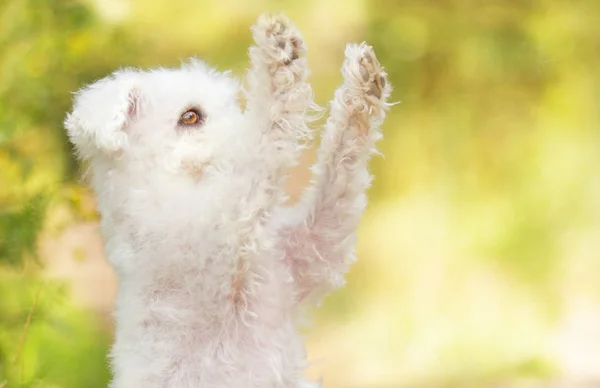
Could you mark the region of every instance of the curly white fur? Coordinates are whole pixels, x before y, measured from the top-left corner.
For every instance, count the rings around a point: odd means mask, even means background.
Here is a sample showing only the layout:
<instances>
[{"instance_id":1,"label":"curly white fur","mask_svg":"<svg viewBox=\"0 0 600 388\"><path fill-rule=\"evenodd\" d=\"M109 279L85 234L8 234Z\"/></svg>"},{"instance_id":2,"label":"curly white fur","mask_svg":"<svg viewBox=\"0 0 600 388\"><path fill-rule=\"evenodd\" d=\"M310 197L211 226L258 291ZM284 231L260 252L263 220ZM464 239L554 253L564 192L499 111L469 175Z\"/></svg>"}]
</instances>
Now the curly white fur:
<instances>
[{"instance_id":1,"label":"curly white fur","mask_svg":"<svg viewBox=\"0 0 600 388\"><path fill-rule=\"evenodd\" d=\"M390 87L372 49L365 44L347 46L343 68L344 82L335 95L321 145L313 183L297 207L285 208L282 180L312 136L307 122L315 105L306 78L308 73L304 43L298 30L283 16L261 16L253 30L255 45L251 48L246 111L242 112L236 98L241 85L227 73L219 73L196 59L178 69L122 70L80 91L64 125L80 157L90 161L92 186L96 193L108 258L116 270L120 280L115 314L117 329L112 353L113 388L299 388L318 387L302 377L307 358L292 315L300 302L340 285L353 256L356 229L366 203L365 191L371 179L366 167L385 115ZM202 126L191 128L177 125L181 113L195 106L206 116Z\"/></svg>"}]
</instances>

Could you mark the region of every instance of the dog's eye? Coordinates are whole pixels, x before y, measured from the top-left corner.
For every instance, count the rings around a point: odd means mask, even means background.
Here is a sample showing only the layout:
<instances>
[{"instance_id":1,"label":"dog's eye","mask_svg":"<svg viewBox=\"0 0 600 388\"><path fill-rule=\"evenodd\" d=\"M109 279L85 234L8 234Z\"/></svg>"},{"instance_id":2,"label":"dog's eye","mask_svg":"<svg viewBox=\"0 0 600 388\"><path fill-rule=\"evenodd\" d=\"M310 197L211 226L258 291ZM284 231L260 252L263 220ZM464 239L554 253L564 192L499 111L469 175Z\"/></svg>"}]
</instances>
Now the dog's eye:
<instances>
[{"instance_id":1,"label":"dog's eye","mask_svg":"<svg viewBox=\"0 0 600 388\"><path fill-rule=\"evenodd\" d=\"M181 115L179 120L179 124L185 126L191 126L200 125L203 121L203 116L201 112L197 109L195 108L191 108L186 111Z\"/></svg>"}]
</instances>

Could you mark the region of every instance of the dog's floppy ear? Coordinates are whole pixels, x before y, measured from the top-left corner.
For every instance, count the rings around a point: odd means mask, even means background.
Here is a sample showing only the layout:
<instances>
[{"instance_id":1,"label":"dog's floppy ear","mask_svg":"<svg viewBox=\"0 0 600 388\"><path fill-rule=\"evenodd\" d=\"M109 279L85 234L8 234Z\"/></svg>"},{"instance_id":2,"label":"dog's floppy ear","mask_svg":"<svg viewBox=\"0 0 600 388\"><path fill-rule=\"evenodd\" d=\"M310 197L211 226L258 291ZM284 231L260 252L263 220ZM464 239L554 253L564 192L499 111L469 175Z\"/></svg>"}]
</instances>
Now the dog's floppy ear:
<instances>
[{"instance_id":1,"label":"dog's floppy ear","mask_svg":"<svg viewBox=\"0 0 600 388\"><path fill-rule=\"evenodd\" d=\"M69 138L74 145L79 156L83 159L87 159L98 153L113 155L127 148L128 144L128 137L124 130L125 126L139 114L141 97L139 90L136 86L137 77L132 71L119 71L84 88L77 92L74 101L73 113L68 114L65 123Z\"/></svg>"}]
</instances>

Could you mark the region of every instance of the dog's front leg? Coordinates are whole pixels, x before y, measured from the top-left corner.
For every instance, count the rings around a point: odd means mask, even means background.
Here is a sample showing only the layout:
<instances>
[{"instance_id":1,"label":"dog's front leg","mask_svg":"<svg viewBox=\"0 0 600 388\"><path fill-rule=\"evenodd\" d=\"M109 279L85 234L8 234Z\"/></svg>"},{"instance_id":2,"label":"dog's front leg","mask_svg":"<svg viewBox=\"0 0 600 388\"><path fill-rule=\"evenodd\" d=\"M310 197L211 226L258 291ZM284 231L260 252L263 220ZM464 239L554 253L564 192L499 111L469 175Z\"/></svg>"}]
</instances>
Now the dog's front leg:
<instances>
[{"instance_id":1,"label":"dog's front leg","mask_svg":"<svg viewBox=\"0 0 600 388\"><path fill-rule=\"evenodd\" d=\"M307 124L310 110L316 107L310 85L306 81L309 72L305 52L305 45L299 30L283 15L262 15L252 29L255 43L250 49L249 53L252 66L247 76L248 89L246 93L247 107L245 114L253 129L259 131L259 145L256 152L259 156L257 168L252 172L256 177L256 185L262 186L265 190L264 205L267 211L284 199L283 180L289 168L297 164L299 156L312 138L310 129Z\"/></svg>"},{"instance_id":2,"label":"dog's front leg","mask_svg":"<svg viewBox=\"0 0 600 388\"><path fill-rule=\"evenodd\" d=\"M249 50L251 67L247 75L246 106L245 116L249 130L253 131L255 143L247 145L251 154L249 166L244 166L243 177L249 191L240 200L239 207L232 218L235 234L231 239L231 244L237 247L233 256L235 260L231 284L231 299L234 306L240 306L245 310L246 296L255 293L256 287L266 275L261 272L259 258L272 249L274 243L272 233L265 232L274 209L286 200L283 182L289 168L297 164L300 155L311 139L311 131L307 124L310 119L309 111L316 108L310 86L306 81L308 71L304 42L299 31L285 16L262 15L252 29L255 44Z\"/></svg>"},{"instance_id":3,"label":"dog's front leg","mask_svg":"<svg viewBox=\"0 0 600 388\"><path fill-rule=\"evenodd\" d=\"M379 128L383 121L391 88L386 82L386 76L371 47L364 44L358 45L347 45L346 58L342 71L345 82L336 92L331 105L331 112L323 136L314 171L313 183L297 206L290 209L283 209L276 217L280 230L280 249L284 250L288 264L292 269L297 289L297 299L301 300L316 290L325 288L325 291L342 284L344 274L354 259L355 234L366 203L366 189L370 185L371 177L367 169L368 158L376 152L375 143L381 136Z\"/></svg>"}]
</instances>

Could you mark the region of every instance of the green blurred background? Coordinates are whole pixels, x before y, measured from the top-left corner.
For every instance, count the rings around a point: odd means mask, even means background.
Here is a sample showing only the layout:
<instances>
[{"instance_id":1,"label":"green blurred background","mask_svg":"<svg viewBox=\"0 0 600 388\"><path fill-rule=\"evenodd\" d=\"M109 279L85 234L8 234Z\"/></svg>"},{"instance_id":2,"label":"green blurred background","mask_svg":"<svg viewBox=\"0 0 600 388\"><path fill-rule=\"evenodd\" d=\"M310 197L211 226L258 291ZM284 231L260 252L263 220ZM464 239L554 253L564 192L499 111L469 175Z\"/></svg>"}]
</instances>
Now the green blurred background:
<instances>
[{"instance_id":1,"label":"green blurred background","mask_svg":"<svg viewBox=\"0 0 600 388\"><path fill-rule=\"evenodd\" d=\"M370 204L360 229L359 260L348 276L348 286L332 295L314 315L314 325L307 337L312 377L324 376L325 388L465 387L529 387L533 386L600 387L600 1L596 0L309 0L301 1L101 0L0 0L0 387L105 387L109 377L105 356L112 336L111 312L116 280L103 258L93 197L80 181L80 170L72 158L61 124L77 88L122 66L172 66L193 54L241 76L247 66L246 50L251 42L249 27L263 11L285 11L303 31L308 45L313 84L319 104L325 105L342 78L339 73L345 42L368 40L389 72L397 104L384 125L385 138L379 145L386 157L373 160L374 181ZM308 178L307 167L314 159L314 150L309 150L288 185L295 196Z\"/></svg>"}]
</instances>

